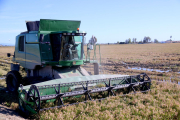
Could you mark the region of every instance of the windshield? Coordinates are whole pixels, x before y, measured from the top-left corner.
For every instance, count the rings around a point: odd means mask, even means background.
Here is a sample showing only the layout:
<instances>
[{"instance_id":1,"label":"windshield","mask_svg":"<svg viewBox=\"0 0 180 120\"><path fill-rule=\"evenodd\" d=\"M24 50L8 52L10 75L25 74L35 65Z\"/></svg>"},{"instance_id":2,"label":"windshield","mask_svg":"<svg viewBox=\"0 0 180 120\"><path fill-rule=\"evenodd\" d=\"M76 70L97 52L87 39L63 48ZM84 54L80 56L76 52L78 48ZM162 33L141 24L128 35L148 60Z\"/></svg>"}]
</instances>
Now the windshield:
<instances>
[{"instance_id":1,"label":"windshield","mask_svg":"<svg viewBox=\"0 0 180 120\"><path fill-rule=\"evenodd\" d=\"M62 36L62 34L55 34L51 35L51 42L52 46L53 54L54 61L60 61L58 60L62 61L63 59L63 61L68 60L78 60L83 59L83 40L84 36L76 36L68 35Z\"/></svg>"}]
</instances>

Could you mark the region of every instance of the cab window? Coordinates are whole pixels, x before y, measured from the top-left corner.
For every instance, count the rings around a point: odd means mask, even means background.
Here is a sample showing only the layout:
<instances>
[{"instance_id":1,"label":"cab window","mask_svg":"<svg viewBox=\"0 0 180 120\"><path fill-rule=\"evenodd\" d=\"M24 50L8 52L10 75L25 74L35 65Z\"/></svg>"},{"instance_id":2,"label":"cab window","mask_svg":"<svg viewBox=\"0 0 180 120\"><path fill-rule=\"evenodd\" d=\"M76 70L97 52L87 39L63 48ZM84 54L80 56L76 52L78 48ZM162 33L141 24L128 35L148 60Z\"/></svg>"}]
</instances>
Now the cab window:
<instances>
[{"instance_id":1,"label":"cab window","mask_svg":"<svg viewBox=\"0 0 180 120\"><path fill-rule=\"evenodd\" d=\"M24 51L24 36L20 36L19 39L19 51L25 52Z\"/></svg>"}]
</instances>

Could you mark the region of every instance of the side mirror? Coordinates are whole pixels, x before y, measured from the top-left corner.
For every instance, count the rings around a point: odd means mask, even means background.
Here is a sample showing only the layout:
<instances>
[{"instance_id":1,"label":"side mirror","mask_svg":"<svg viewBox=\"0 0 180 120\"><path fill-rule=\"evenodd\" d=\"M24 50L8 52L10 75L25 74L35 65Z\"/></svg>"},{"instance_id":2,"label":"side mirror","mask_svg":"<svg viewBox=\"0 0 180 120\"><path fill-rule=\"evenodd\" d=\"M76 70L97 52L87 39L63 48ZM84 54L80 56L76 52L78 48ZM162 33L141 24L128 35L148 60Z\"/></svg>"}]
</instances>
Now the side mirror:
<instances>
[{"instance_id":1,"label":"side mirror","mask_svg":"<svg viewBox=\"0 0 180 120\"><path fill-rule=\"evenodd\" d=\"M7 53L7 57L10 57L12 55L9 53Z\"/></svg>"}]
</instances>

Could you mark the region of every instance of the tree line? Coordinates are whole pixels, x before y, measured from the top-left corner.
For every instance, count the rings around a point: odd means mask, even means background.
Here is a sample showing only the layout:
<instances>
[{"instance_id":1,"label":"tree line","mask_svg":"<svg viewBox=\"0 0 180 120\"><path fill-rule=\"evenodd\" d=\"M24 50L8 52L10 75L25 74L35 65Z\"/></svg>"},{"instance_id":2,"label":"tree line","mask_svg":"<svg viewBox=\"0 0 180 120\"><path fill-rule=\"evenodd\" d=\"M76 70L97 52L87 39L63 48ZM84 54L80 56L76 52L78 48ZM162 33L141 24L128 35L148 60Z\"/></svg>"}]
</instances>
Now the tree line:
<instances>
[{"instance_id":1,"label":"tree line","mask_svg":"<svg viewBox=\"0 0 180 120\"><path fill-rule=\"evenodd\" d=\"M131 38L125 40L125 42L121 42L121 43L119 41L116 43L120 44L119 43L121 44L122 43L129 44L142 43L152 43L152 41L150 37L148 35L146 38L146 36L143 38L144 39L137 42L137 38L133 38L131 41ZM154 39L154 43L158 43L160 42L156 39Z\"/></svg>"}]
</instances>

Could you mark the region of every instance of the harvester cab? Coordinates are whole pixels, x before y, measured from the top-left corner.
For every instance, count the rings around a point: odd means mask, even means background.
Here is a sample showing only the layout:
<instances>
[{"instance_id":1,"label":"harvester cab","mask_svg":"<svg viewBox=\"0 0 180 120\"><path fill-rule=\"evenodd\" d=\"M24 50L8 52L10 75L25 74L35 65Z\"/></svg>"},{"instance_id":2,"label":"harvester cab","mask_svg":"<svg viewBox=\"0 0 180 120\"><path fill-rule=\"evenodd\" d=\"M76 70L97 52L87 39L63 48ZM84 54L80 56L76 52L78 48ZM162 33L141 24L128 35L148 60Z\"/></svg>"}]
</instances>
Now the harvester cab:
<instances>
[{"instance_id":1,"label":"harvester cab","mask_svg":"<svg viewBox=\"0 0 180 120\"><path fill-rule=\"evenodd\" d=\"M146 91L150 89L150 85L151 81L149 77L144 73L137 75L132 76L126 75L99 75L99 62L95 60L96 56L93 57L93 60L90 60L90 50L95 50L97 45L97 39L93 36L87 45L87 53L85 58L84 49L84 44L86 32L79 30L80 25L80 21L60 20L52 20L42 19L39 21L26 21L27 31L20 34L16 36L15 51L13 58L14 63L11 66L11 71L7 73L6 80L8 90L13 92L18 91L19 104L19 108L28 115L38 113L39 111L54 108L61 107L70 104L64 104L63 100L65 100L69 97L77 97L85 95L85 100L91 100L94 93L104 92L106 91L108 95L112 94L119 89L126 89L130 91L136 91L137 89L141 91ZM81 66L88 63L94 63L94 75L91 75ZM58 101L56 106L48 108L44 108L41 103L47 102L51 102L53 101ZM20 66L24 68L27 74L26 78L22 78L19 72ZM100 50L100 44L99 46L99 52Z\"/></svg>"}]
</instances>

